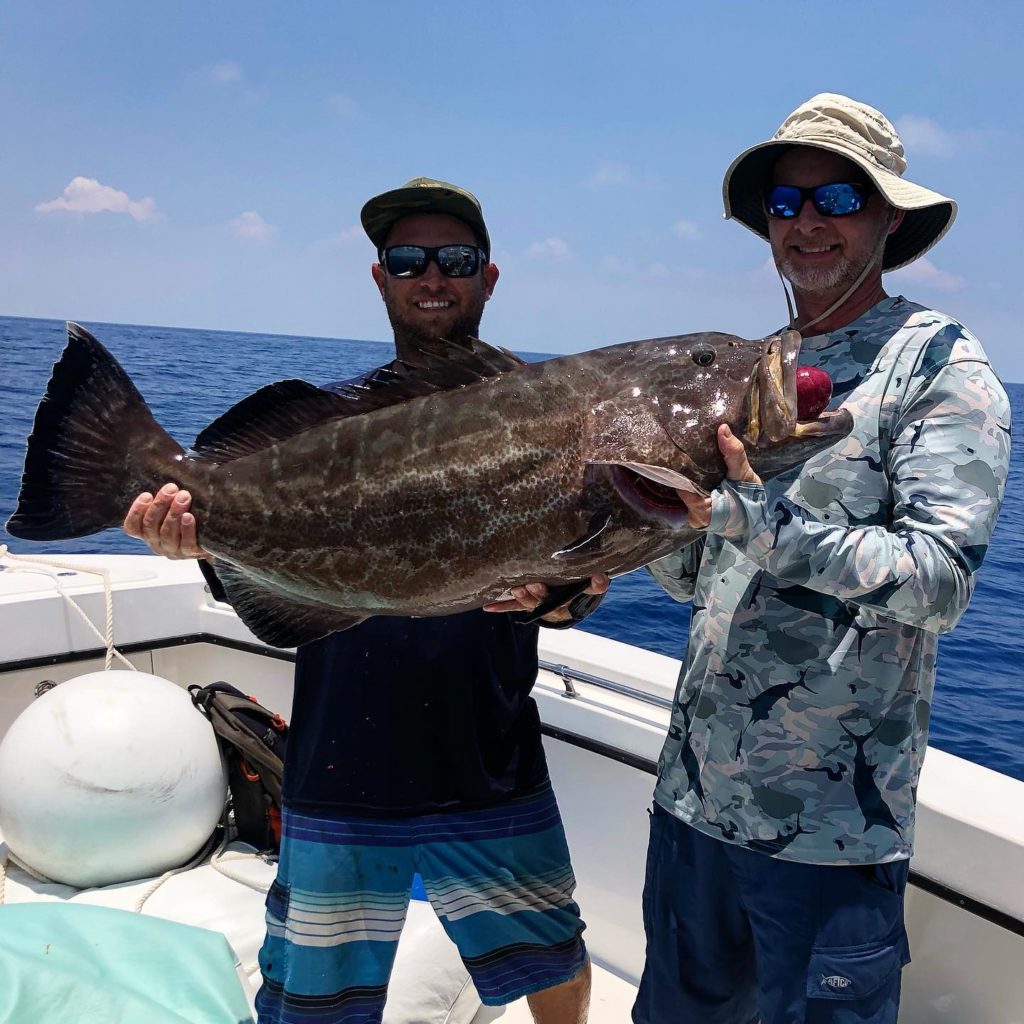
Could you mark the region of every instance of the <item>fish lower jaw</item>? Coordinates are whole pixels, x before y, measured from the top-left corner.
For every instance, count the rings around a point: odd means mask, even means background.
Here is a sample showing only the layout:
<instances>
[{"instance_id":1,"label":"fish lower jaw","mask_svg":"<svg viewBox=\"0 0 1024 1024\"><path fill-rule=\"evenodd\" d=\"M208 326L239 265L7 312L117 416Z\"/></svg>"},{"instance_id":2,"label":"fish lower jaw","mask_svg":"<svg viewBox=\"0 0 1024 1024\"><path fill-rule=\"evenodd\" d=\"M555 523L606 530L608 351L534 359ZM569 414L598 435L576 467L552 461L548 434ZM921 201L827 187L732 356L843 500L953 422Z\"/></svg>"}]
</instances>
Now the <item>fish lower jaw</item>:
<instances>
[{"instance_id":1,"label":"fish lower jaw","mask_svg":"<svg viewBox=\"0 0 1024 1024\"><path fill-rule=\"evenodd\" d=\"M795 438L800 439L836 435L843 435L849 432L853 424L852 417L848 410L840 409L824 414L815 420L797 423L792 435Z\"/></svg>"}]
</instances>

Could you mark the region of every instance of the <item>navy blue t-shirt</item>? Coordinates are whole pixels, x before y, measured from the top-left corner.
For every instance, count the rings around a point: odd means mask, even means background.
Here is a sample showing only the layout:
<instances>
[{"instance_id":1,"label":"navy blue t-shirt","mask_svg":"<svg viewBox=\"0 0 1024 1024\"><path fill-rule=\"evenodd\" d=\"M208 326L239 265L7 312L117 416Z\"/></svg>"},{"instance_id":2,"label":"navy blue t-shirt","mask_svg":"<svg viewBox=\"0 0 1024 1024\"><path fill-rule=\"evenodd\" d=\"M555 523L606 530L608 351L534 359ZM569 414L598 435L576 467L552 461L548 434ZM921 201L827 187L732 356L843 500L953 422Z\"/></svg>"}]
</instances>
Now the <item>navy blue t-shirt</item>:
<instances>
[{"instance_id":1,"label":"navy blue t-shirt","mask_svg":"<svg viewBox=\"0 0 1024 1024\"><path fill-rule=\"evenodd\" d=\"M462 806L485 805L536 787L547 779L538 710L530 694L537 672L537 626L518 623L508 615L472 611L452 616L421 618L373 617L352 628L298 648L295 691L283 785L284 802L310 812L385 814L429 813Z\"/></svg>"},{"instance_id":2,"label":"navy blue t-shirt","mask_svg":"<svg viewBox=\"0 0 1024 1024\"><path fill-rule=\"evenodd\" d=\"M402 815L489 804L533 788L547 780L538 709L529 695L537 674L537 626L516 621L519 615L473 611L451 616L418 618L376 617L298 648L293 702L283 783L283 800L291 806L312 812ZM324 385L325 390L344 391L349 385L367 382L392 368L390 364L356 379ZM218 592L222 591L211 568L201 562L206 577Z\"/></svg>"}]
</instances>

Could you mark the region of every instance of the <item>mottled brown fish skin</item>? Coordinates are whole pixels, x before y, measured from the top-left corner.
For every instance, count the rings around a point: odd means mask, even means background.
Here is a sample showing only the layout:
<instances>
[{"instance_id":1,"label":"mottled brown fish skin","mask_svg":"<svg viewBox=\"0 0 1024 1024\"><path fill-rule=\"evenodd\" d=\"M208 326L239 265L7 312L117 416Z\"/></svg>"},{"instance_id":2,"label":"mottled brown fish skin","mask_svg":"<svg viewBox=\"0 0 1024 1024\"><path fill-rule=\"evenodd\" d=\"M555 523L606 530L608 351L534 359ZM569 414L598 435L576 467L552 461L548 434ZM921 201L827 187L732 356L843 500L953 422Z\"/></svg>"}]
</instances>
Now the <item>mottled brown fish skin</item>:
<instances>
[{"instance_id":1,"label":"mottled brown fish skin","mask_svg":"<svg viewBox=\"0 0 1024 1024\"><path fill-rule=\"evenodd\" d=\"M264 388L206 429L187 456L159 427L115 359L85 330L69 324L69 346L55 368L29 443L19 508L7 527L13 534L51 540L115 525L136 492L170 479L191 491L202 546L214 556L236 608L253 631L278 643L296 643L374 614L435 615L479 607L515 584L540 580L555 585L633 570L694 538L674 486L707 493L721 481L725 469L717 445L717 426L724 421L749 442L752 462L763 456L775 473L828 446L850 429L839 419L819 426L821 435L794 443L795 391L791 386L799 340L772 338L752 342L721 334L700 334L635 342L529 365L478 342L472 354L423 353L423 365L398 384L396 402L386 389L346 399L294 381ZM466 361L486 368L467 374L475 382L452 386L451 380L467 380ZM401 399L403 390L430 394Z\"/></svg>"},{"instance_id":2,"label":"mottled brown fish skin","mask_svg":"<svg viewBox=\"0 0 1024 1024\"><path fill-rule=\"evenodd\" d=\"M623 501L606 466L590 465L596 434L608 446L606 426L623 428L616 449L678 466L680 453L664 431L648 430L622 410L675 404L694 410L695 425L679 429L685 452L699 469L698 485L715 487L724 471L714 435L717 422L728 421L743 429L745 400L762 347L722 335L698 335L629 344L526 366L493 379L332 423L230 464L230 471L214 474L205 489L190 485L205 548L277 586L340 608L392 614L440 614L479 606L513 585L536 580L556 584L588 577L595 571L623 572L634 569L693 537L681 509L636 509ZM596 516L614 516L590 556L555 558L587 534ZM715 350L714 368L697 367L691 352Z\"/></svg>"}]
</instances>

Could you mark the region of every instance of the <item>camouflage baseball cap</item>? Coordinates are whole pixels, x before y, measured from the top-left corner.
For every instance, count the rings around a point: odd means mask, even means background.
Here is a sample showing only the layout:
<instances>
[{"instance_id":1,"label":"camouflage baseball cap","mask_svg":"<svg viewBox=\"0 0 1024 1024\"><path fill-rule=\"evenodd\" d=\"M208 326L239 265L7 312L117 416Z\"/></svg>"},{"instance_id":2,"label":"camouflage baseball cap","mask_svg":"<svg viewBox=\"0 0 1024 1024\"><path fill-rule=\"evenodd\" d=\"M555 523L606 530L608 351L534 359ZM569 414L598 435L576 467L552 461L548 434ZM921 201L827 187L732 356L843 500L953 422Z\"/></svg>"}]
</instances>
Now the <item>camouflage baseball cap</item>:
<instances>
[{"instance_id":1,"label":"camouflage baseball cap","mask_svg":"<svg viewBox=\"0 0 1024 1024\"><path fill-rule=\"evenodd\" d=\"M490 241L479 201L469 191L450 183L425 177L415 177L401 187L383 193L369 200L361 210L361 222L370 240L379 251L383 247L392 226L403 217L417 213L438 213L447 214L461 220L473 229L489 259L490 253Z\"/></svg>"},{"instance_id":2,"label":"camouflage baseball cap","mask_svg":"<svg viewBox=\"0 0 1024 1024\"><path fill-rule=\"evenodd\" d=\"M776 159L792 146L806 146L836 153L860 167L890 205L905 212L901 225L887 238L883 255L883 270L891 271L918 259L941 239L951 226L958 210L954 200L903 178L907 165L902 142L893 124L878 110L841 94L823 93L811 98L791 113L770 140L747 149L728 167L722 187L726 218L734 218L764 239L768 239L768 225L764 205L764 189Z\"/></svg>"}]
</instances>

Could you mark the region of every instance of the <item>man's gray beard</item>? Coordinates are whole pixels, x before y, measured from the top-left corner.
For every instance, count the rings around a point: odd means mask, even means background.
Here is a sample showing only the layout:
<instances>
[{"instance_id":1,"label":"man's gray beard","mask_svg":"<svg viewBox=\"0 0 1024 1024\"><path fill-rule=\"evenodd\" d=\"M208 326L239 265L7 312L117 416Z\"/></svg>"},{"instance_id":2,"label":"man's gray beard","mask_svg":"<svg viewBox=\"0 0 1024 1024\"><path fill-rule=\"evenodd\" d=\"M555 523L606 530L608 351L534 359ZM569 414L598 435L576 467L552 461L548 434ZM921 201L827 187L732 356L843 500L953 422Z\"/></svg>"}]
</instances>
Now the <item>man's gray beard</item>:
<instances>
[{"instance_id":1,"label":"man's gray beard","mask_svg":"<svg viewBox=\"0 0 1024 1024\"><path fill-rule=\"evenodd\" d=\"M837 292L844 288L850 288L865 269L865 264L856 265L849 255L845 255L831 268L796 268L788 257L783 260L781 267L781 273L791 284L795 290L809 294L816 294L822 292ZM880 229L874 241L871 252L866 259L871 261L881 260L885 240L888 236L888 227L891 222L891 216Z\"/></svg>"},{"instance_id":2,"label":"man's gray beard","mask_svg":"<svg viewBox=\"0 0 1024 1024\"><path fill-rule=\"evenodd\" d=\"M788 258L783 261L781 269L783 276L791 283L795 290L808 293L815 293L823 291L835 291L852 284L857 277L860 271L853 266L849 258L844 256L837 264L828 268L796 268Z\"/></svg>"}]
</instances>

